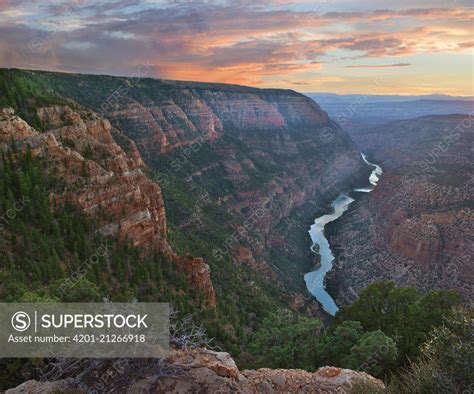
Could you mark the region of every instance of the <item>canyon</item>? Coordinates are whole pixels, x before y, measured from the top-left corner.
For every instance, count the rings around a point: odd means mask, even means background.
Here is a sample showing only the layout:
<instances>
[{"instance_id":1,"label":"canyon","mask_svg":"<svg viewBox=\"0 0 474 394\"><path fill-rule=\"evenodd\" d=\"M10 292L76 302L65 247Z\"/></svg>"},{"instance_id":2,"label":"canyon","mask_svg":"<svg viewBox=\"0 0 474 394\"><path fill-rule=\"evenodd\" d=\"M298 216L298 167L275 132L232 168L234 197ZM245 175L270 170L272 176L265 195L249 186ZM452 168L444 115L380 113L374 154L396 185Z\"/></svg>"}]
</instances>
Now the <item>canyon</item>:
<instances>
[{"instance_id":1,"label":"canyon","mask_svg":"<svg viewBox=\"0 0 474 394\"><path fill-rule=\"evenodd\" d=\"M120 78L2 70L16 74L30 90L19 105L10 99L11 106L2 106L0 113L0 143L3 150L17 155L21 152L45 163L47 169L59 179L58 192L49 194L52 207L71 202L97 223L97 231L103 235L124 240L145 255L157 251L165 255L186 278L189 288L196 292L196 302L223 320L228 312L224 293L229 291L223 278L232 273L228 265L243 267L251 272L245 276L239 272L238 287L245 293L260 292L276 303L282 299L293 310L319 316L321 312L313 298L305 296L303 275L313 263L307 248L307 234L299 218L305 210L313 215L326 210L328 204L335 195L357 184L370 173L351 140L313 101L293 91L263 90L232 86L148 80L128 81ZM225 390L236 388L248 392L279 392L302 389L317 392L348 392L355 381L362 380L381 388L383 384L364 373L330 367L323 368L311 373L300 370L247 370L240 372L230 355L203 349L192 351L185 349L176 351L167 362L183 370L182 376L159 379L163 390L195 389L196 385ZM16 389L24 392L67 390L70 381L49 383L28 382ZM130 90L113 105L99 106L94 100L105 100L125 83ZM152 372L141 381L133 381L136 372L129 372L130 389L147 388L149 383L156 380ZM236 326L224 322L226 333L238 342ZM245 331L251 331L255 313L251 309ZM280 294L273 295L275 283Z\"/></svg>"},{"instance_id":2,"label":"canyon","mask_svg":"<svg viewBox=\"0 0 474 394\"><path fill-rule=\"evenodd\" d=\"M312 218L330 212L330 203L339 195L367 183L371 171L358 152L363 151L387 171L375 191L357 201L341 219L328 226L329 240L335 251L335 270L329 274L328 290L338 293L341 304L347 303L359 291L376 279L391 278L401 285L413 285L421 289L455 288L468 298L472 291L471 237L472 231L472 184L468 174L471 169L472 120L461 115L441 115L394 122L372 128L349 128L350 136L309 98L290 90L260 89L231 85L15 70L3 71L40 86L64 105L34 106L34 116L26 110L24 120L14 116L2 126L5 142L15 129L15 138L33 140L43 154L64 155L64 149L71 164L59 174L74 171L69 182L82 185L83 191L65 193L90 214L96 214L100 205L115 219L103 224L101 231L130 239L133 245L147 249L150 245L168 253L180 268L206 295L207 305L216 306L215 291L222 292L221 283L211 284L212 272L224 275L223 262L229 259L238 266L246 266L269 282L276 283L290 305L313 315L321 313L316 303L307 296L303 276L320 262L308 249L308 229ZM93 152L93 156L81 161L71 150L71 140L78 155ZM77 175L84 168L91 175L87 181ZM32 132L33 119L45 133ZM206 248L189 247L197 241L207 244ZM125 204L131 208L121 217Z\"/></svg>"},{"instance_id":3,"label":"canyon","mask_svg":"<svg viewBox=\"0 0 474 394\"><path fill-rule=\"evenodd\" d=\"M472 159L473 131L472 115L437 115L395 122L362 131L357 129L351 133L354 141L384 168L384 174L374 192L353 204L351 208L330 230L331 244L335 245L337 260L330 285L341 304L350 303L359 291L372 281L379 279L391 279L401 286L413 286L424 291L436 289L455 289L467 300L472 298L474 289L472 248L474 230L472 173L474 166Z\"/></svg>"},{"instance_id":4,"label":"canyon","mask_svg":"<svg viewBox=\"0 0 474 394\"><path fill-rule=\"evenodd\" d=\"M191 233L202 239L211 239L215 245L211 254L203 256L212 269L228 254L236 264L243 264L261 273L270 280L277 279L290 298L306 293L303 275L313 263L311 254L307 250L307 233L296 213L304 211L308 219L327 210L328 204L341 192L357 185L370 174L370 169L362 160L356 146L347 135L315 102L303 95L290 90L260 89L231 85L116 77L11 70L26 79L30 78L50 87L62 97L106 118L122 137L116 141L129 151L132 142L162 189L167 213L168 232ZM188 195L189 204L173 204ZM209 234L218 226L224 230L218 235ZM317 305L312 303L309 307L313 311ZM214 217L211 225L209 210ZM217 239L224 232L226 237Z\"/></svg>"},{"instance_id":5,"label":"canyon","mask_svg":"<svg viewBox=\"0 0 474 394\"><path fill-rule=\"evenodd\" d=\"M331 247L325 235L325 227L330 223L340 218L354 201L360 196L360 193L369 193L374 190L383 172L382 168L376 164L369 162L363 152L361 155L366 163L373 168L372 172L367 183L371 183L369 187L360 187L350 191L350 193L343 193L334 200L331 205L333 212L316 218L314 224L310 228L309 233L313 244L310 249L319 255L321 262L319 268L306 274L305 279L306 284L309 291L321 304L325 311L334 316L339 309L332 298L325 289L325 275L332 270L333 262L335 258L331 250Z\"/></svg>"},{"instance_id":6,"label":"canyon","mask_svg":"<svg viewBox=\"0 0 474 394\"><path fill-rule=\"evenodd\" d=\"M392 279L400 286L414 286L421 290L455 289L469 300L473 291L472 250L472 117L464 115L433 116L391 123L371 129L352 129L349 135L310 98L290 90L248 88L243 86L18 70L0 70L0 76L18 89L0 93L0 145L3 151L20 157L19 151L43 163L58 180L57 189L48 196L52 208L71 203L95 222L97 234L125 241L145 257L157 252L167 258L155 260L163 264L170 262L185 280L186 288L177 291L177 298L198 306L198 315L232 354L246 358L245 345L259 327L257 320L267 312L289 309L294 313L328 320L328 316L305 288L304 275L319 265L320 257L311 252L308 230L314 219L331 212L331 204L339 195L374 185L372 169L359 152L366 152L369 161L380 164L385 172L373 192L361 194L342 217L326 226L325 233L334 256L333 269L326 274L327 289L339 307L349 303L369 284L380 279ZM355 381L361 379L381 389L382 383L363 373L326 366L315 371L257 369L240 371L231 355L206 349L175 349L165 363L180 368L180 376L127 373L128 382L121 381L121 389L158 389L167 391L194 390L197 383L211 390L241 390L247 392L281 392L304 389L310 392L349 392ZM30 381L16 389L28 392L73 389L78 381L42 382ZM8 233L4 245L17 240ZM113 277L113 264L105 267Z\"/></svg>"}]
</instances>

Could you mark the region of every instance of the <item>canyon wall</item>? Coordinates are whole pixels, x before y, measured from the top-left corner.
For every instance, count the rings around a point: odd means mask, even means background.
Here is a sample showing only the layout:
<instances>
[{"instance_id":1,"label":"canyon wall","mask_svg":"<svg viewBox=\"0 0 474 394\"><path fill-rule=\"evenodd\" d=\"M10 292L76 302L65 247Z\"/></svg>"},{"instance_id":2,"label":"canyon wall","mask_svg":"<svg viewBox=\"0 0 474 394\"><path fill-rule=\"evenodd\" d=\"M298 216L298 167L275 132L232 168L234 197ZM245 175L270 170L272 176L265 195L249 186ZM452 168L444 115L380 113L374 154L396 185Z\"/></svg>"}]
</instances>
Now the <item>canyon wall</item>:
<instances>
[{"instance_id":1,"label":"canyon wall","mask_svg":"<svg viewBox=\"0 0 474 394\"><path fill-rule=\"evenodd\" d=\"M159 185L148 178L143 171L144 163L134 143L111 126L108 120L99 118L93 113L77 112L66 106L51 106L37 108L38 117L48 131L40 133L15 114L13 109L7 107L0 109L0 147L7 148L12 141L25 152L29 149L33 157L41 157L47 160L48 169L61 178L63 193L50 195L52 204L71 202L79 206L88 215L98 221L98 230L105 235L128 240L134 246L140 248L145 252L155 249L169 256L187 276L190 284L205 295L207 306L214 307L216 303L214 291L210 278L209 267L200 259L175 255L166 240L167 229L164 203ZM113 134L124 144L128 144L129 149L127 153L116 143Z\"/></svg>"},{"instance_id":2,"label":"canyon wall","mask_svg":"<svg viewBox=\"0 0 474 394\"><path fill-rule=\"evenodd\" d=\"M331 240L337 245L338 257L336 279L332 282L340 281L339 296L342 303L350 301L354 294L371 282L377 279L392 279L401 285L412 285L422 290L443 289L456 289L468 300L474 295L473 239L474 235L474 195L472 147L474 142L474 128L472 116L466 115L426 116L411 120L395 122L354 135L359 146L365 147L372 159L384 168L384 174L374 191L354 204L350 211L334 225Z\"/></svg>"}]
</instances>

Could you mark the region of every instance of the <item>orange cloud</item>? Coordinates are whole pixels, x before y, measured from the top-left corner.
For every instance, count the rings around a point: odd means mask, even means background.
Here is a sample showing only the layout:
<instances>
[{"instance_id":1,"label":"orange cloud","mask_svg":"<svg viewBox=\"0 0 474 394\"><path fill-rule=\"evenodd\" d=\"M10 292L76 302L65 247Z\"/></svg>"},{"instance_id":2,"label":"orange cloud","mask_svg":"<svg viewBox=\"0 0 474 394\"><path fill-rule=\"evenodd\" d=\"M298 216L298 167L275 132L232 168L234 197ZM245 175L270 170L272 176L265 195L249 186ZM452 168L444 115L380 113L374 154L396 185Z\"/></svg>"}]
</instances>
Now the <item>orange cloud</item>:
<instances>
[{"instance_id":1,"label":"orange cloud","mask_svg":"<svg viewBox=\"0 0 474 394\"><path fill-rule=\"evenodd\" d=\"M0 63L6 66L33 67L70 71L128 74L139 64L147 61L153 64L154 77L261 85L277 82L285 85L306 86L308 78L315 83L340 84L352 84L357 74L354 68L404 68L410 64L402 56L422 54L464 52L472 47L474 9L460 6L461 0L452 7L388 10L324 12L325 8L304 0L309 11L304 11L291 2L279 1L279 8L274 8L275 2L243 1L214 4L176 1L152 3L147 1L131 3L127 0L86 2L62 22L57 21L68 1L41 2L43 7L29 0L0 0L0 4L10 11L8 17L0 14ZM351 60L362 58L385 59L382 64L346 64ZM36 39L44 42L43 52L32 50L31 42ZM335 75L331 70L338 67L345 71L343 76ZM53 33L47 30L56 23Z\"/></svg>"},{"instance_id":2,"label":"orange cloud","mask_svg":"<svg viewBox=\"0 0 474 394\"><path fill-rule=\"evenodd\" d=\"M395 63L393 64L373 65L346 65L345 68L384 68L403 67L409 66L412 64L408 63Z\"/></svg>"}]
</instances>

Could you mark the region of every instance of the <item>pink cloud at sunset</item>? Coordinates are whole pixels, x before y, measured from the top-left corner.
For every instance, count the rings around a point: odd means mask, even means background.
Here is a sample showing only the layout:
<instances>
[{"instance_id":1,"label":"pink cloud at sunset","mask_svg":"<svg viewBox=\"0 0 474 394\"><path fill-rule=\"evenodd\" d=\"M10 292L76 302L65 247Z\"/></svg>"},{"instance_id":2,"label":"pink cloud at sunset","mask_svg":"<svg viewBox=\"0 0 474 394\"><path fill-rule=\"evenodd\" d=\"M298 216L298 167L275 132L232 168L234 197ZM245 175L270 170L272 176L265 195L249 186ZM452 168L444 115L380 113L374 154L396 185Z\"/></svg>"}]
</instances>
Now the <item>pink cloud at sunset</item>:
<instances>
[{"instance_id":1,"label":"pink cloud at sunset","mask_svg":"<svg viewBox=\"0 0 474 394\"><path fill-rule=\"evenodd\" d=\"M382 87L380 93L429 93L442 91L460 95L472 95L474 7L463 1L399 2L396 8L386 3L381 10L380 2L370 1L355 2L330 0L293 2L285 1L127 1L54 0L38 2L26 0L2 0L0 4L0 66L75 72L128 75L142 64L150 64L153 76L159 78L237 83L262 87L284 87L304 91L326 91L350 93L359 91L384 69L397 68L390 83Z\"/></svg>"}]
</instances>

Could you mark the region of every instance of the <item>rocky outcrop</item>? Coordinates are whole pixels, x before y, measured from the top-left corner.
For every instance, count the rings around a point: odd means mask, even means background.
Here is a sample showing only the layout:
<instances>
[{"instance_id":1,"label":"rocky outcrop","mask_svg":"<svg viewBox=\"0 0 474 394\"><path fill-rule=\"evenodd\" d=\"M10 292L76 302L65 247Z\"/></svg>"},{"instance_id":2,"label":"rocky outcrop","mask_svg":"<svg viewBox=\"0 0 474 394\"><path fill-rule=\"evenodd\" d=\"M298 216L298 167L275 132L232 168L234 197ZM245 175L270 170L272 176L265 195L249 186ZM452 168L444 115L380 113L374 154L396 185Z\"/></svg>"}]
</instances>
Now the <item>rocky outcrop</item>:
<instances>
[{"instance_id":1,"label":"rocky outcrop","mask_svg":"<svg viewBox=\"0 0 474 394\"><path fill-rule=\"evenodd\" d=\"M114 140L111 133L112 125L105 119L83 119L80 114L67 107L53 106L38 109L38 116L44 124L55 126L47 132L29 140L22 140L23 146L31 145L34 154L48 157L48 163L67 184L66 191L62 195L53 197L61 201L70 200L79 205L86 213L95 217L103 216L108 218L102 221L100 231L107 235L116 236L129 239L133 245L147 249L157 247L161 250L166 250L166 222L164 206L159 185L148 179L142 171L143 161L138 157L129 156Z\"/></svg>"},{"instance_id":2,"label":"rocky outcrop","mask_svg":"<svg viewBox=\"0 0 474 394\"><path fill-rule=\"evenodd\" d=\"M233 85L160 80L156 79L131 80L126 78L49 73L45 72L41 75L45 78L51 77L55 86L61 85L61 94L109 118L114 125L127 130L141 149L162 153L191 145L199 141L212 142L230 130L273 130L322 125L328 123L329 119L316 103L307 97L290 90L262 89Z\"/></svg>"},{"instance_id":3,"label":"rocky outcrop","mask_svg":"<svg viewBox=\"0 0 474 394\"><path fill-rule=\"evenodd\" d=\"M36 112L39 120L43 126L47 129L53 129L61 127L66 125L68 126L72 126L77 124L83 122L80 115L74 110L67 106L63 106L55 105L56 106L42 107L38 108Z\"/></svg>"},{"instance_id":4,"label":"rocky outcrop","mask_svg":"<svg viewBox=\"0 0 474 394\"><path fill-rule=\"evenodd\" d=\"M180 271L185 273L190 283L204 295L205 302L205 306L212 308L216 308L216 298L214 288L212 284L210 266L206 264L202 258L194 258L188 255L186 256L173 255L172 258Z\"/></svg>"},{"instance_id":5,"label":"rocky outcrop","mask_svg":"<svg viewBox=\"0 0 474 394\"><path fill-rule=\"evenodd\" d=\"M235 363L228 353L218 352L202 349L172 351L166 362L179 369L171 376L161 376L151 373L146 377L130 375L114 384L114 375L107 382L115 392L142 393L146 392L167 393L266 393L313 393L318 394L349 393L354 383L364 382L367 387L378 391L384 389L384 384L366 373L332 367L323 367L314 372L308 372L303 370L265 369L239 371ZM81 387L79 378L52 382L28 381L13 389L7 390L5 394L29 394L63 392L84 392Z\"/></svg>"},{"instance_id":6,"label":"rocky outcrop","mask_svg":"<svg viewBox=\"0 0 474 394\"><path fill-rule=\"evenodd\" d=\"M26 122L15 114L13 108L9 107L0 108L0 143L7 143L11 142L12 138L16 139L23 139L37 134L35 130Z\"/></svg>"},{"instance_id":7,"label":"rocky outcrop","mask_svg":"<svg viewBox=\"0 0 474 394\"><path fill-rule=\"evenodd\" d=\"M208 266L200 259L175 255L166 241L167 232L165 208L159 185L148 178L142 170L144 163L133 142L111 126L108 120L99 118L93 114L75 111L66 106L39 107L37 114L42 124L53 128L44 133L39 133L14 114L11 108L2 109L0 118L2 134L1 142L8 142L13 139L24 151L29 147L33 155L47 158L48 166L64 183L62 194L51 195L51 200L58 204L67 201L75 203L87 214L99 222L99 231L105 235L129 240L133 246L139 247L145 252L155 249L168 255L186 275L192 286L204 293L206 305L214 308L216 303ZM113 135L124 145L129 147L127 154L116 142Z\"/></svg>"}]
</instances>

